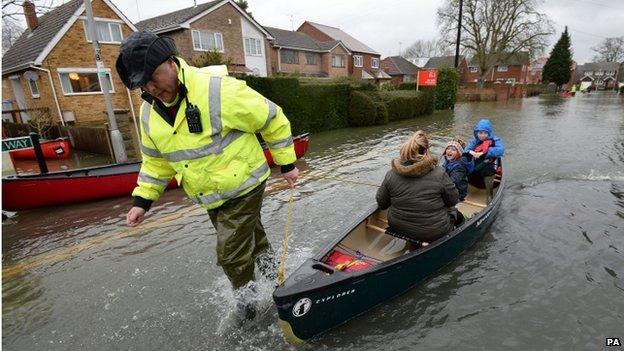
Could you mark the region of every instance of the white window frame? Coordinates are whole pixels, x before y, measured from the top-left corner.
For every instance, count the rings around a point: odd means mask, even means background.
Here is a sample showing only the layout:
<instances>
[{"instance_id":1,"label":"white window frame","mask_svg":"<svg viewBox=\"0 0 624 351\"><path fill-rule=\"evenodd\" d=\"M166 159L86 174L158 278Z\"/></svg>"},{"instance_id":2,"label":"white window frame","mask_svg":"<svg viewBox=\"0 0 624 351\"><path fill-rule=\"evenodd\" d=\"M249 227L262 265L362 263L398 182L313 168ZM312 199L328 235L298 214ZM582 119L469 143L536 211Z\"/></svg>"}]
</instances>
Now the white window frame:
<instances>
[{"instance_id":1,"label":"white window frame","mask_svg":"<svg viewBox=\"0 0 624 351\"><path fill-rule=\"evenodd\" d=\"M469 66L469 72L472 73L478 73L479 69L479 67L475 66Z\"/></svg>"},{"instance_id":2,"label":"white window frame","mask_svg":"<svg viewBox=\"0 0 624 351\"><path fill-rule=\"evenodd\" d=\"M28 83L31 93L32 98L40 98L40 92L37 81L36 80L26 79ZM36 88L37 92L36 95L33 90L33 83Z\"/></svg>"},{"instance_id":3,"label":"white window frame","mask_svg":"<svg viewBox=\"0 0 624 351\"><path fill-rule=\"evenodd\" d=\"M245 53L248 56L263 56L262 45L262 40L257 38L249 37L244 37L244 41ZM253 42L253 46L254 52L252 53L250 49L251 49L251 45Z\"/></svg>"},{"instance_id":4,"label":"white window frame","mask_svg":"<svg viewBox=\"0 0 624 351\"><path fill-rule=\"evenodd\" d=\"M346 62L345 55L341 54L333 54L332 57L332 67L335 68L345 68L346 66ZM340 57L341 59L340 66L335 65L334 57Z\"/></svg>"},{"instance_id":5,"label":"white window frame","mask_svg":"<svg viewBox=\"0 0 624 351\"><path fill-rule=\"evenodd\" d=\"M354 67L363 67L363 56L361 55L353 55L353 59Z\"/></svg>"},{"instance_id":6,"label":"white window frame","mask_svg":"<svg viewBox=\"0 0 624 351\"><path fill-rule=\"evenodd\" d=\"M103 94L102 87L102 78L98 75L98 78L100 86L101 91L89 92L69 92L65 91L65 87L63 86L61 74L80 73L93 73L97 74L99 69L95 68L58 68L57 72L60 84L64 95L67 96L71 96L94 95ZM105 71L108 75L110 82L111 89L110 89L109 93L115 93L111 70L106 68Z\"/></svg>"},{"instance_id":7,"label":"white window frame","mask_svg":"<svg viewBox=\"0 0 624 351\"><path fill-rule=\"evenodd\" d=\"M375 68L378 69L379 67L379 58L371 57L371 68Z\"/></svg>"},{"instance_id":8,"label":"white window frame","mask_svg":"<svg viewBox=\"0 0 624 351\"><path fill-rule=\"evenodd\" d=\"M497 66L497 72L508 72L508 66L506 65L501 65Z\"/></svg>"},{"instance_id":9,"label":"white window frame","mask_svg":"<svg viewBox=\"0 0 624 351\"><path fill-rule=\"evenodd\" d=\"M120 41L98 41L98 43L105 44L120 44L123 39L123 33L121 25L123 22L116 20L112 19L94 18L95 22L106 22L108 25L109 33L112 40L113 36L111 25L115 25L119 28L119 32L121 37ZM89 38L89 34L87 28L87 23L86 19L83 19L83 27L85 34L85 38L88 43L93 42ZM96 31L96 37L97 35L97 29Z\"/></svg>"},{"instance_id":10,"label":"white window frame","mask_svg":"<svg viewBox=\"0 0 624 351\"><path fill-rule=\"evenodd\" d=\"M222 33L218 32L214 32L207 30L191 30L191 38L193 46L193 51L200 51L204 52L215 51L223 53L224 51L224 46L223 37ZM201 48L201 36L209 33L211 33L214 37L216 48L212 49L207 49ZM198 33L199 39L199 43L197 43L200 46L197 46L194 38L194 33ZM221 49L218 48L220 42Z\"/></svg>"}]
</instances>

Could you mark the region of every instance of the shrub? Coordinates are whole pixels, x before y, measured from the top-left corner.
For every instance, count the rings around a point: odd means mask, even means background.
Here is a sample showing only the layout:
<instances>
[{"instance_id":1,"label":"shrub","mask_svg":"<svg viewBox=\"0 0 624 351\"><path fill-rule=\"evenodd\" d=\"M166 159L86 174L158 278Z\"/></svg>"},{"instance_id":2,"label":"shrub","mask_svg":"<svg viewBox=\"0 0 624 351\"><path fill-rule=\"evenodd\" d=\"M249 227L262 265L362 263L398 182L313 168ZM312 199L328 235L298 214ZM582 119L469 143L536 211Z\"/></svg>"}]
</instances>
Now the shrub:
<instances>
[{"instance_id":1,"label":"shrub","mask_svg":"<svg viewBox=\"0 0 624 351\"><path fill-rule=\"evenodd\" d=\"M387 124L389 120L389 117L388 110L383 102L377 101L374 102L376 110L375 121L375 125L380 125Z\"/></svg>"},{"instance_id":2,"label":"shrub","mask_svg":"<svg viewBox=\"0 0 624 351\"><path fill-rule=\"evenodd\" d=\"M434 97L431 93L411 91L400 90L396 91L379 92L373 95L383 102L387 109L388 113L389 121L413 118L423 115L430 114L433 112Z\"/></svg>"},{"instance_id":3,"label":"shrub","mask_svg":"<svg viewBox=\"0 0 624 351\"><path fill-rule=\"evenodd\" d=\"M435 109L439 110L453 108L454 105L457 99L457 95L459 80L459 75L456 69L450 68L443 68L438 71L438 76L437 85L435 91Z\"/></svg>"},{"instance_id":4,"label":"shrub","mask_svg":"<svg viewBox=\"0 0 624 351\"><path fill-rule=\"evenodd\" d=\"M200 56L193 60L193 59L189 60L189 65L197 67L204 67L214 65L226 65L228 66L232 64L232 59L229 57L225 58L225 57L221 52L215 51L205 51Z\"/></svg>"},{"instance_id":5,"label":"shrub","mask_svg":"<svg viewBox=\"0 0 624 351\"><path fill-rule=\"evenodd\" d=\"M376 123L377 108L374 101L368 94L358 91L352 91L350 101L348 119L349 126L370 126Z\"/></svg>"},{"instance_id":6,"label":"shrub","mask_svg":"<svg viewBox=\"0 0 624 351\"><path fill-rule=\"evenodd\" d=\"M384 91L392 91L396 90L393 84L391 83L384 83L386 84L382 84L379 88L379 90Z\"/></svg>"},{"instance_id":7,"label":"shrub","mask_svg":"<svg viewBox=\"0 0 624 351\"><path fill-rule=\"evenodd\" d=\"M240 78L246 81L249 86L281 107L290 121L293 134L299 134L303 132L313 132L348 127L347 117L349 113L350 89L347 84L311 84L301 85L297 78L244 76Z\"/></svg>"},{"instance_id":8,"label":"shrub","mask_svg":"<svg viewBox=\"0 0 624 351\"><path fill-rule=\"evenodd\" d=\"M402 83L398 86L398 90L416 90L416 82L406 82Z\"/></svg>"}]
</instances>

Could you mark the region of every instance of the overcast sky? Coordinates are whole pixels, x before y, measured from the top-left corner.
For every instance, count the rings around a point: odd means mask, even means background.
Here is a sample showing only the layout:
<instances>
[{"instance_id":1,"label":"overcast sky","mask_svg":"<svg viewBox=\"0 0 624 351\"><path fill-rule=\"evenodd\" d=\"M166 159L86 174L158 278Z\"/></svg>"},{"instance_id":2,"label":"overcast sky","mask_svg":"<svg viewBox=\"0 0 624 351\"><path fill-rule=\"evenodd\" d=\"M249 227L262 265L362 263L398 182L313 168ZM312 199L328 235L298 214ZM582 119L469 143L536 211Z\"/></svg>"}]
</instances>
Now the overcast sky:
<instances>
[{"instance_id":1,"label":"overcast sky","mask_svg":"<svg viewBox=\"0 0 624 351\"><path fill-rule=\"evenodd\" d=\"M399 51L419 39L432 39L438 35L436 23L436 11L445 0L321 0L309 1L287 0L248 0L250 10L259 24L286 29L297 28L303 21L308 20L340 28L385 56L397 55ZM567 24L571 36L574 59L579 63L589 62L594 55L591 48L607 37L624 36L624 0L543 0L540 10L548 15L554 22L557 33L551 37L547 55L561 33ZM130 20L134 22L170 12L183 8L193 6L193 0L112 0ZM198 4L208 1L198 0Z\"/></svg>"}]
</instances>

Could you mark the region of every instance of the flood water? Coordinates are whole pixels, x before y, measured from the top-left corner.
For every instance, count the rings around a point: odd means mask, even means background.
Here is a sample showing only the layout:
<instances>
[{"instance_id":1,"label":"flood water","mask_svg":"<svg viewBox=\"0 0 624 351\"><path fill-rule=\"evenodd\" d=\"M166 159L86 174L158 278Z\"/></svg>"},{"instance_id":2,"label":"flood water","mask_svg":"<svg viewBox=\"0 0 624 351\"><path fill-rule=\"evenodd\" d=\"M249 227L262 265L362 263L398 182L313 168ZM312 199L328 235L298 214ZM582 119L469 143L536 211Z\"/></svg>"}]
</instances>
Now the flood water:
<instances>
[{"instance_id":1,"label":"flood water","mask_svg":"<svg viewBox=\"0 0 624 351\"><path fill-rule=\"evenodd\" d=\"M481 241L427 281L402 296L310 342L303 350L469 350L603 350L606 337L624 337L624 98L605 92L566 99L546 96L507 102L458 104L455 111L436 112L433 116L372 128L347 129L313 135L309 154L298 164L303 173L296 189L287 274L321 248L374 201L375 187L335 179L379 183L409 133L420 128L432 133L433 149L437 154L454 134L469 137L475 121L488 116L507 147L504 163L507 185L497 219ZM2 345L7 350L282 350L296 349L283 342L271 301L272 283L261 282L258 299L265 311L252 324L237 330L226 323L233 299L227 279L216 264L216 235L205 212L190 203L179 189L167 192L151 211L149 218L138 228L126 228L123 220L132 200L126 198L24 212L3 222ZM269 182L262 213L270 240L277 249L283 237L289 193L276 174Z\"/></svg>"}]
</instances>

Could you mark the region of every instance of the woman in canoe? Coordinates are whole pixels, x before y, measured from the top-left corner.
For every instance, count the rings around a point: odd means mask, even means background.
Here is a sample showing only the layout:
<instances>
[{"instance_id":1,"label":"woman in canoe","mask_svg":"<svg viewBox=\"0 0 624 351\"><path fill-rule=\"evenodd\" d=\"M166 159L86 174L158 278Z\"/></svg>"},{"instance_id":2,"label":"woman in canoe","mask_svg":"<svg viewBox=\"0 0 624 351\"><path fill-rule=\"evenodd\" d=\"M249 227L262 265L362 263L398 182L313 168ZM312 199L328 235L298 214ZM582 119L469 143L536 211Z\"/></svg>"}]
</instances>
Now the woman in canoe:
<instances>
[{"instance_id":1,"label":"woman in canoe","mask_svg":"<svg viewBox=\"0 0 624 351\"><path fill-rule=\"evenodd\" d=\"M390 231L417 241L426 242L431 242L443 236L452 230L457 219L460 215L454 206L458 203L458 192L454 184L446 173L441 167L437 167L437 158L431 156L429 150L429 144L426 134L422 131L416 131L401 148L399 157L392 160L391 169L387 173L377 193L376 198L378 204L381 209L388 209L388 222Z\"/></svg>"}]
</instances>

